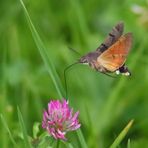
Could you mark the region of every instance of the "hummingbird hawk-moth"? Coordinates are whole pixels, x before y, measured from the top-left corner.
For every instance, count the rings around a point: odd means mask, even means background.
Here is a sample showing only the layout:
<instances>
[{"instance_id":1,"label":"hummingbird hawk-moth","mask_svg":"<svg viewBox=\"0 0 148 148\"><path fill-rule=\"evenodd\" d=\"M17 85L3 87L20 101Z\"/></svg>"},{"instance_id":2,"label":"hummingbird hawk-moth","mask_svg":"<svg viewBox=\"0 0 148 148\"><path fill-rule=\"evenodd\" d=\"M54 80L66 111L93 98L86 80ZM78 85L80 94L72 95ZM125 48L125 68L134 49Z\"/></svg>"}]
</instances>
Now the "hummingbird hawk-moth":
<instances>
[{"instance_id":1,"label":"hummingbird hawk-moth","mask_svg":"<svg viewBox=\"0 0 148 148\"><path fill-rule=\"evenodd\" d=\"M66 94L66 98L67 96L67 87L66 74L67 70L71 68L74 65L80 63L84 64L88 64L91 68L96 70L97 71L110 76L112 76L107 73L113 73L120 74L127 76L131 75L125 63L127 56L131 48L132 44L132 33L127 33L123 35L124 25L122 22L119 22L112 30L108 35L103 43L94 51L90 52L83 56L76 62L68 66L64 71L64 75ZM78 52L72 49L74 51L79 54Z\"/></svg>"},{"instance_id":2,"label":"hummingbird hawk-moth","mask_svg":"<svg viewBox=\"0 0 148 148\"><path fill-rule=\"evenodd\" d=\"M78 63L87 64L93 69L95 69L95 70L105 74L107 73L111 73L115 72L116 74L120 74L120 73L127 76L131 75L125 63L127 56L131 48L132 44L132 33L127 33L123 35L124 24L121 22L119 22L112 30L108 35L105 40L95 51L87 53L87 54L81 57L78 61Z\"/></svg>"}]
</instances>

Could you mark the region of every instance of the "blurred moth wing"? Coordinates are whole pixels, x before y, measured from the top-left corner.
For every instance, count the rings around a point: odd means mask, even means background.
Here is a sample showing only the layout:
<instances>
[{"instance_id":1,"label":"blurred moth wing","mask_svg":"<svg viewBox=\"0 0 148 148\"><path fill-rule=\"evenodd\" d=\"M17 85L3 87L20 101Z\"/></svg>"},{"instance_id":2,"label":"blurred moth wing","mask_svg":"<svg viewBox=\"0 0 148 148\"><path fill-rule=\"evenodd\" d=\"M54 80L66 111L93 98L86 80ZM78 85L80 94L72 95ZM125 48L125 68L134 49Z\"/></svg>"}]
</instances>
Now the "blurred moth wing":
<instances>
[{"instance_id":1,"label":"blurred moth wing","mask_svg":"<svg viewBox=\"0 0 148 148\"><path fill-rule=\"evenodd\" d=\"M108 71L113 72L120 68L125 62L130 49L131 49L132 43L132 34L130 33L128 33L120 37L118 41L117 41L110 47L100 55L97 59L98 64L105 68Z\"/></svg>"},{"instance_id":2,"label":"blurred moth wing","mask_svg":"<svg viewBox=\"0 0 148 148\"><path fill-rule=\"evenodd\" d=\"M109 47L115 43L121 36L123 34L124 26L123 22L119 22L115 27L114 26L111 32L110 32L104 41L96 50L97 51L101 53L108 49L108 47Z\"/></svg>"}]
</instances>

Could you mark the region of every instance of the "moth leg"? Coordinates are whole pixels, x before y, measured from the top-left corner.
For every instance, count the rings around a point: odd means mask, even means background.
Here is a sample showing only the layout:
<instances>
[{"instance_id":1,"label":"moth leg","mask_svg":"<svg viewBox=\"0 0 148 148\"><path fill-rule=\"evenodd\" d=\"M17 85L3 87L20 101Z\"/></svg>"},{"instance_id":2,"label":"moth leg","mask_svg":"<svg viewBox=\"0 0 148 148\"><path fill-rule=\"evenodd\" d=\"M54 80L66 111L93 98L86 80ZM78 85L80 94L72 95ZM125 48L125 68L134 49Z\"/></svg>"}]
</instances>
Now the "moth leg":
<instances>
[{"instance_id":1,"label":"moth leg","mask_svg":"<svg viewBox=\"0 0 148 148\"><path fill-rule=\"evenodd\" d=\"M113 76L105 72L100 72L105 75L113 78L118 78L115 76Z\"/></svg>"},{"instance_id":2,"label":"moth leg","mask_svg":"<svg viewBox=\"0 0 148 148\"><path fill-rule=\"evenodd\" d=\"M96 62L95 61L91 61L89 64L89 65L91 68L96 70L97 72L98 70L98 66Z\"/></svg>"}]
</instances>

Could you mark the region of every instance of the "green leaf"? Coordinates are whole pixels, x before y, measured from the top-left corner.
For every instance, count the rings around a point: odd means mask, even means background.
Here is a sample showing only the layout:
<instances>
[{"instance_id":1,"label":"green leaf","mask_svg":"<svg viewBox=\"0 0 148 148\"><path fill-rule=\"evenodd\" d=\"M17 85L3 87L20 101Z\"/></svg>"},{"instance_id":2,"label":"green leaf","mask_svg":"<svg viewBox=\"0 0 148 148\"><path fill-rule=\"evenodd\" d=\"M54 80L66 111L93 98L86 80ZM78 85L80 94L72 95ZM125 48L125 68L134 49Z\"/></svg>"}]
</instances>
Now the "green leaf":
<instances>
[{"instance_id":1,"label":"green leaf","mask_svg":"<svg viewBox=\"0 0 148 148\"><path fill-rule=\"evenodd\" d=\"M133 123L134 120L131 120L127 125L121 132L118 136L110 147L111 148L116 148L118 145L119 147L119 145L124 138L131 127Z\"/></svg>"},{"instance_id":2,"label":"green leaf","mask_svg":"<svg viewBox=\"0 0 148 148\"><path fill-rule=\"evenodd\" d=\"M6 130L9 135L10 139L14 146L15 147L17 147L17 145L15 141L9 128L2 114L0 115L1 119L1 120Z\"/></svg>"},{"instance_id":3,"label":"green leaf","mask_svg":"<svg viewBox=\"0 0 148 148\"><path fill-rule=\"evenodd\" d=\"M27 133L24 122L22 116L21 111L20 113L19 107L17 107L18 115L19 123L23 134L24 142L26 148L31 148L31 145L29 141Z\"/></svg>"},{"instance_id":4,"label":"green leaf","mask_svg":"<svg viewBox=\"0 0 148 148\"><path fill-rule=\"evenodd\" d=\"M34 122L33 129L33 138L37 138L37 134L38 134L40 130L39 129L40 124L41 123L37 122L35 124Z\"/></svg>"},{"instance_id":5,"label":"green leaf","mask_svg":"<svg viewBox=\"0 0 148 148\"><path fill-rule=\"evenodd\" d=\"M38 147L40 148L49 146L53 147L52 146L55 141L55 139L54 139L50 136L48 132L44 132L37 138L39 138L39 142Z\"/></svg>"},{"instance_id":6,"label":"green leaf","mask_svg":"<svg viewBox=\"0 0 148 148\"><path fill-rule=\"evenodd\" d=\"M22 0L20 0L22 6L27 20L28 24L32 34L34 40L41 56L43 60L49 74L53 82L58 93L60 98L64 98L62 97L64 96L62 92L63 92L63 88L61 82L53 65L48 56L47 51L39 35L34 26L27 10Z\"/></svg>"}]
</instances>

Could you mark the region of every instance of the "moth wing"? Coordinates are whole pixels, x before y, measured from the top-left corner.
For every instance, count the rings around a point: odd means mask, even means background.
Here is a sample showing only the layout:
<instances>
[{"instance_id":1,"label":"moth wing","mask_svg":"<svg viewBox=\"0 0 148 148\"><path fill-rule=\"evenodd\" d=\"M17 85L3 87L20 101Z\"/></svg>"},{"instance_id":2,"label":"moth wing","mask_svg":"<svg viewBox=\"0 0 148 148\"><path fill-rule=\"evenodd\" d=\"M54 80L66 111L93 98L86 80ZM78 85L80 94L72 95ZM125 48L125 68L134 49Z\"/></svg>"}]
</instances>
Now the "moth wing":
<instances>
[{"instance_id":1,"label":"moth wing","mask_svg":"<svg viewBox=\"0 0 148 148\"><path fill-rule=\"evenodd\" d=\"M127 56L131 47L132 43L132 34L130 33L128 33L124 35L119 38L120 39L105 51L97 58L97 62L102 66L108 70L108 71L113 72L119 68L125 63L126 59Z\"/></svg>"},{"instance_id":2,"label":"moth wing","mask_svg":"<svg viewBox=\"0 0 148 148\"><path fill-rule=\"evenodd\" d=\"M123 34L124 26L123 22L119 22L115 27L113 27L112 31L109 33L105 40L96 50L97 51L101 53L105 51L106 49L107 51L107 48L114 44L121 36Z\"/></svg>"}]
</instances>

